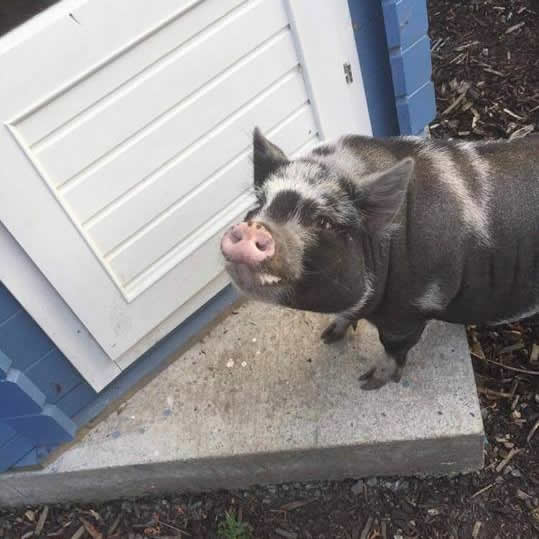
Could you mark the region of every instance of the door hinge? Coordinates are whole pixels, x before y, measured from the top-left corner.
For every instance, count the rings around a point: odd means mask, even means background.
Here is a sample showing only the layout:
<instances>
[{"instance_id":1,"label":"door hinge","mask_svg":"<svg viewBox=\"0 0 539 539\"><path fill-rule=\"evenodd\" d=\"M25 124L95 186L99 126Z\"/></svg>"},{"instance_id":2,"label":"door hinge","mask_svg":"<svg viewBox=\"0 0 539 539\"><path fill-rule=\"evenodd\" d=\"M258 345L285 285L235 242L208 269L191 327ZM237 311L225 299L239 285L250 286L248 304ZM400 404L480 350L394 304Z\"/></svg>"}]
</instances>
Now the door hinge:
<instances>
[{"instance_id":1,"label":"door hinge","mask_svg":"<svg viewBox=\"0 0 539 539\"><path fill-rule=\"evenodd\" d=\"M347 84L352 84L353 80L352 72L350 63L344 63L343 65L345 76L345 80Z\"/></svg>"}]
</instances>

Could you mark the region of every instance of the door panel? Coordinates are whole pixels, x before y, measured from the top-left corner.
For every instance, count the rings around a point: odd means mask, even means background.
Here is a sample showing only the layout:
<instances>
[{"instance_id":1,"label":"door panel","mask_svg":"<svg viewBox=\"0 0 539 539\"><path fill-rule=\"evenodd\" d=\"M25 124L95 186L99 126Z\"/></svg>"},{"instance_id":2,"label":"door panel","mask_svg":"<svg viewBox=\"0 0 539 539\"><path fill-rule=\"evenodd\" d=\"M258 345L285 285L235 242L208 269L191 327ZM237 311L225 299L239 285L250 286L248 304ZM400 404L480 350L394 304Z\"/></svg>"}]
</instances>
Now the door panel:
<instances>
[{"instance_id":1,"label":"door panel","mask_svg":"<svg viewBox=\"0 0 539 539\"><path fill-rule=\"evenodd\" d=\"M304 150L335 130L370 133L365 111L358 115L356 103L347 111L339 110L339 100L349 104L354 91L341 75L342 65L329 69L325 84L335 88L313 99L313 82L309 77L316 54L305 54L302 31L308 43L316 30L304 17L320 21L320 14L345 21L336 26L350 35L345 45L329 32L320 32L319 39L339 62L355 52L350 25L340 1L329 4L300 0L162 0L152 3L141 0L81 0L79 5L26 33L25 39L0 44L0 69L14 74L0 89L0 151L7 165L0 173L0 219L108 356L123 368L227 284L218 243L225 228L243 216L252 203L251 131L256 124L289 154ZM358 100L364 105L359 69L355 81ZM321 107L336 112L325 127Z\"/></svg>"},{"instance_id":2,"label":"door panel","mask_svg":"<svg viewBox=\"0 0 539 539\"><path fill-rule=\"evenodd\" d=\"M155 170L144 176L135 185L120 196L111 204L107 205L83 225L100 250L106 254L133 235L137 231L158 217L177 201L191 194L195 188L205 194L204 185L217 181L216 176L224 174L224 169L238 168L236 162L247 158L250 147L250 129L256 119L265 132L277 126L301 107L308 106L302 76L295 69L263 93L231 115L227 115L226 120L209 133L205 133L193 143L182 148L180 137L170 143L171 151L178 151ZM138 160L136 154L124 162L129 170L140 161L140 168L146 169L144 154L150 159L157 151L150 154L140 151ZM97 185L94 192L102 185L102 193L107 194L106 183L102 181L85 183L84 191L89 199L92 191L88 184ZM195 131L204 115L204 109L197 109L198 121L191 129ZM160 151L167 144L167 139L159 138L162 143L157 145ZM231 184L226 180L220 180L219 185L224 183L225 191ZM243 138L234 136L238 132L246 133ZM241 184L246 188L249 182ZM185 124L186 131L190 128Z\"/></svg>"}]
</instances>

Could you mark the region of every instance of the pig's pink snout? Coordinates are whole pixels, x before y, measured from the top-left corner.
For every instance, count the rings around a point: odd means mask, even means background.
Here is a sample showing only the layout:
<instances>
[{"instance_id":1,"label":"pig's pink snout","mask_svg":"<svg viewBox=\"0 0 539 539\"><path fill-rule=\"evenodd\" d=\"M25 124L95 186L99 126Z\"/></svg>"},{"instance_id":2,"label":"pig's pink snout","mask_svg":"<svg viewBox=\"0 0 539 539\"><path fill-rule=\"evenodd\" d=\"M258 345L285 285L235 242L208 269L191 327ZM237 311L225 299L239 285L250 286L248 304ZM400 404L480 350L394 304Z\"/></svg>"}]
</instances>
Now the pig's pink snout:
<instances>
[{"instance_id":1,"label":"pig's pink snout","mask_svg":"<svg viewBox=\"0 0 539 539\"><path fill-rule=\"evenodd\" d=\"M272 236L269 231L260 224L255 222L243 222L233 226L224 234L221 243L221 249L223 254L228 261L235 263L240 263L252 266L256 265L267 259L271 258L275 252L275 244Z\"/></svg>"}]
</instances>

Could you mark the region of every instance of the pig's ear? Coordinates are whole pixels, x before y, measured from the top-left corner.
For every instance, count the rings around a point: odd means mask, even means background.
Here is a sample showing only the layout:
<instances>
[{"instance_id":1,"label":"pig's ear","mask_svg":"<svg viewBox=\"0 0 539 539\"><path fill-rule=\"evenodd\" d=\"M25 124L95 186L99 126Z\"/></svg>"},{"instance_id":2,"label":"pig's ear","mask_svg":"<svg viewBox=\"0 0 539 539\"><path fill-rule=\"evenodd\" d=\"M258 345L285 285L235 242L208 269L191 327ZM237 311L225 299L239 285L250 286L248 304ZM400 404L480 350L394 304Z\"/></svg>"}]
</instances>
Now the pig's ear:
<instances>
[{"instance_id":1,"label":"pig's ear","mask_svg":"<svg viewBox=\"0 0 539 539\"><path fill-rule=\"evenodd\" d=\"M254 181L255 187L261 187L268 177L280 167L287 164L289 162L283 151L264 137L258 127L256 127L253 134L253 152L254 174Z\"/></svg>"},{"instance_id":2,"label":"pig's ear","mask_svg":"<svg viewBox=\"0 0 539 539\"><path fill-rule=\"evenodd\" d=\"M413 173L415 163L411 157L407 157L390 168L364 178L358 186L358 205L361 211L365 216L365 221L368 228L372 233L382 232L387 226L391 224L404 201L410 179Z\"/></svg>"}]
</instances>

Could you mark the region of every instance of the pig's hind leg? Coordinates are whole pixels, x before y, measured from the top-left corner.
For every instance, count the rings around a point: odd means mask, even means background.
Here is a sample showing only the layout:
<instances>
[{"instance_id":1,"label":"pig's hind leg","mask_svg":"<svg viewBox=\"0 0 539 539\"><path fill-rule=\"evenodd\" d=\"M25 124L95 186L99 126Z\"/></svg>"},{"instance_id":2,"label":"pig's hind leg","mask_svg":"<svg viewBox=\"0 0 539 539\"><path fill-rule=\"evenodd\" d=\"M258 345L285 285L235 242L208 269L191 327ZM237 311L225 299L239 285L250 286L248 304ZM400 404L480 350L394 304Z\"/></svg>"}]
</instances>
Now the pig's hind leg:
<instances>
[{"instance_id":1,"label":"pig's hind leg","mask_svg":"<svg viewBox=\"0 0 539 539\"><path fill-rule=\"evenodd\" d=\"M352 326L355 331L357 328L357 320L351 320L342 316L338 315L332 323L322 332L321 337L322 341L326 344L330 344L339 340L343 339L349 327Z\"/></svg>"},{"instance_id":2,"label":"pig's hind leg","mask_svg":"<svg viewBox=\"0 0 539 539\"><path fill-rule=\"evenodd\" d=\"M426 325L425 321L419 321L413 324L408 323L405 332L403 327L399 328L398 332L389 330L383 327L378 327L379 337L385 352L384 357L373 367L358 378L363 382L361 388L365 390L373 390L381 388L391 380L397 383L400 381L404 367L406 363L408 353L417 343L421 337Z\"/></svg>"}]
</instances>

